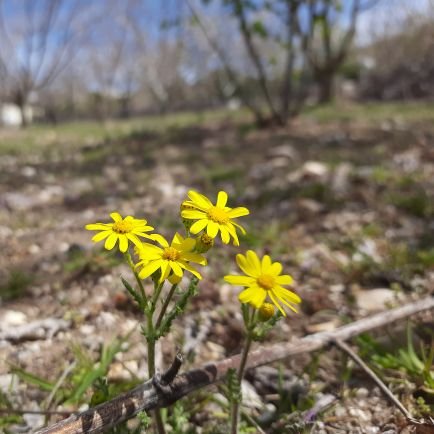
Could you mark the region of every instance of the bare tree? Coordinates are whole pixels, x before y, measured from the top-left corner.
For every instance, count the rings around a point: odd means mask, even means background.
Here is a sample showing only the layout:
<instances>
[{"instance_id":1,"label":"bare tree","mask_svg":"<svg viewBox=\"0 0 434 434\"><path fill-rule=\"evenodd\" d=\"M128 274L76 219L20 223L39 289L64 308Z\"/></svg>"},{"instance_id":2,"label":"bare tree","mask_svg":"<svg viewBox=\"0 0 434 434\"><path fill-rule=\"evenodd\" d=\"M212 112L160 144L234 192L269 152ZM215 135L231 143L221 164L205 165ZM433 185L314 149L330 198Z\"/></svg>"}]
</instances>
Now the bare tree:
<instances>
[{"instance_id":1,"label":"bare tree","mask_svg":"<svg viewBox=\"0 0 434 434\"><path fill-rule=\"evenodd\" d=\"M25 108L28 103L30 95L48 86L70 63L79 45L80 37L84 34L86 26L82 19L84 7L81 0L24 0L20 2L8 3L9 10L13 4L13 12L9 11L7 19L5 15L5 1L0 1L0 73L9 96L21 109L23 125L27 122ZM89 12L85 15L89 18Z\"/></svg>"},{"instance_id":2,"label":"bare tree","mask_svg":"<svg viewBox=\"0 0 434 434\"><path fill-rule=\"evenodd\" d=\"M322 0L320 1L312 1L306 19L310 21L310 26L313 30L313 42L306 53L307 58L311 66L314 77L319 89L319 103L326 103L332 100L334 93L334 82L338 71L347 57L356 32L357 23L360 13L368 9L376 4L379 0L354 0L350 2L338 2L334 0Z\"/></svg>"},{"instance_id":3,"label":"bare tree","mask_svg":"<svg viewBox=\"0 0 434 434\"><path fill-rule=\"evenodd\" d=\"M221 0L222 8L230 13L238 24L239 33L244 43L245 53L253 67L258 90L262 96L262 104L252 104L252 99L243 85L243 80L238 71L233 67L225 51L220 44L218 37L211 35L200 13L191 0L187 0L194 19L198 22L209 45L217 54L230 80L234 85L244 104L252 110L259 124L277 123L284 126L288 119L299 112L308 95L307 85L315 81L320 85L320 101L327 101L332 95L334 77L347 56L356 30L357 19L361 11L374 4L376 0L354 0L350 2L342 2L335 0L276 0L272 1L228 0ZM277 57L286 59L278 68L271 68L268 59L270 45L265 46L264 41L273 42L278 48Z\"/></svg>"}]
</instances>

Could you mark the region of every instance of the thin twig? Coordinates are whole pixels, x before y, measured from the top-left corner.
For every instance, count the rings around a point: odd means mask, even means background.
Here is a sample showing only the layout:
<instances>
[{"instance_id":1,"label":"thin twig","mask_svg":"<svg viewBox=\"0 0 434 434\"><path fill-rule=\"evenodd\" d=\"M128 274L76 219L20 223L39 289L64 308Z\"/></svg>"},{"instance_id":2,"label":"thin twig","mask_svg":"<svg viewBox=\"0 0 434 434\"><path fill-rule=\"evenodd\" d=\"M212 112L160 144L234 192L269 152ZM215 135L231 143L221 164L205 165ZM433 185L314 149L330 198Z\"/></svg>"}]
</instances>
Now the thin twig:
<instances>
[{"instance_id":1,"label":"thin twig","mask_svg":"<svg viewBox=\"0 0 434 434\"><path fill-rule=\"evenodd\" d=\"M72 414L77 414L80 412L76 411L66 411L44 410L34 410L24 409L6 408L2 408L4 409L0 409L0 414L29 414L46 415L50 416L51 415L56 415L69 416Z\"/></svg>"},{"instance_id":2,"label":"thin twig","mask_svg":"<svg viewBox=\"0 0 434 434\"><path fill-rule=\"evenodd\" d=\"M240 354L218 362L207 364L179 375L166 388L156 387L153 378L132 390L109 401L37 432L39 434L69 434L96 433L104 431L134 416L140 412L168 406L191 392L224 379L229 369L237 369L240 363ZM278 361L299 354L315 351L337 340L346 340L365 332L391 323L417 313L434 309L434 297L428 297L418 301L393 309L354 322L329 332L322 332L314 334L289 342L260 347L250 353L246 368L252 368Z\"/></svg>"},{"instance_id":3,"label":"thin twig","mask_svg":"<svg viewBox=\"0 0 434 434\"><path fill-rule=\"evenodd\" d=\"M52 402L53 398L54 400L55 395L67 377L72 371L76 366L76 361L75 361L71 363L66 367L56 383L46 401L46 402L45 406L48 411L50 409Z\"/></svg>"},{"instance_id":4,"label":"thin twig","mask_svg":"<svg viewBox=\"0 0 434 434\"><path fill-rule=\"evenodd\" d=\"M378 386L387 397L401 412L407 419L411 419L413 417L410 413L403 405L393 394L390 390L382 381L367 365L346 343L338 339L337 338L334 342L335 345L351 357L363 370Z\"/></svg>"}]
</instances>

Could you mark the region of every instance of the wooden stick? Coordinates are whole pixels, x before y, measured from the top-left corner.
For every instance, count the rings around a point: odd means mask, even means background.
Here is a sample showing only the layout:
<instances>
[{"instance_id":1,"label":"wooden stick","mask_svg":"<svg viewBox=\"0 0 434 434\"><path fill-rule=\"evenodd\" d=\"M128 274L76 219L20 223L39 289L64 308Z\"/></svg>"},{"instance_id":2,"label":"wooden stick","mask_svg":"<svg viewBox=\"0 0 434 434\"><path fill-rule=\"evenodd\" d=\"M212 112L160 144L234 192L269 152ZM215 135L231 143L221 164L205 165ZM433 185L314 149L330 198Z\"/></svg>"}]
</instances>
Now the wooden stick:
<instances>
[{"instance_id":1,"label":"wooden stick","mask_svg":"<svg viewBox=\"0 0 434 434\"><path fill-rule=\"evenodd\" d=\"M348 345L340 340L336 339L334 342L335 345L343 351L355 361L363 370L378 386L390 401L390 402L396 406L407 419L411 419L412 415L394 395L384 383Z\"/></svg>"},{"instance_id":2,"label":"wooden stick","mask_svg":"<svg viewBox=\"0 0 434 434\"><path fill-rule=\"evenodd\" d=\"M240 361L240 354L218 362L210 363L176 376L170 384L162 386L153 379L149 380L136 388L109 401L41 430L36 434L69 434L98 433L108 429L134 416L140 412L168 406L193 391L221 380L225 378L228 369L236 369ZM289 342L260 347L250 353L246 368L252 368L278 361L298 354L315 351L337 340L343 341L370 330L381 327L414 314L434 308L434 297L428 297L418 301L359 320L329 332L322 332L306 336Z\"/></svg>"}]
</instances>

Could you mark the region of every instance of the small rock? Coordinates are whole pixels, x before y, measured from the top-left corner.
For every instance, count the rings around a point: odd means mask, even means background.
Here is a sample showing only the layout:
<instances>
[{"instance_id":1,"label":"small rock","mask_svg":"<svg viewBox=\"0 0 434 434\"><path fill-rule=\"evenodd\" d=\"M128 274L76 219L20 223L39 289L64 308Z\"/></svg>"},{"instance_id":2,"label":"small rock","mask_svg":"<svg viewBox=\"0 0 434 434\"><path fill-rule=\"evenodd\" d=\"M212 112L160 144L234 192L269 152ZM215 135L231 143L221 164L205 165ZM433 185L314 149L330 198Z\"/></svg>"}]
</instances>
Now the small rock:
<instances>
[{"instance_id":1,"label":"small rock","mask_svg":"<svg viewBox=\"0 0 434 434\"><path fill-rule=\"evenodd\" d=\"M244 406L251 408L262 409L264 404L261 398L253 386L247 381L243 380L241 384L242 388L242 401Z\"/></svg>"},{"instance_id":2,"label":"small rock","mask_svg":"<svg viewBox=\"0 0 434 434\"><path fill-rule=\"evenodd\" d=\"M336 417L339 418L343 418L347 416L347 412L345 408L343 407L337 407L334 412Z\"/></svg>"},{"instance_id":3,"label":"small rock","mask_svg":"<svg viewBox=\"0 0 434 434\"><path fill-rule=\"evenodd\" d=\"M0 390L5 393L9 393L10 390L17 390L18 383L19 381L18 376L17 376L13 374L4 374L0 375Z\"/></svg>"},{"instance_id":4,"label":"small rock","mask_svg":"<svg viewBox=\"0 0 434 434\"><path fill-rule=\"evenodd\" d=\"M349 191L349 186L350 176L354 167L349 163L345 162L338 165L334 171L333 178L331 182L331 186L332 190L336 195L341 196L345 195Z\"/></svg>"},{"instance_id":5,"label":"small rock","mask_svg":"<svg viewBox=\"0 0 434 434\"><path fill-rule=\"evenodd\" d=\"M28 321L27 316L23 312L12 310L8 310L0 314L0 329L2 330L6 330L11 327L20 326L27 323Z\"/></svg>"},{"instance_id":6,"label":"small rock","mask_svg":"<svg viewBox=\"0 0 434 434\"><path fill-rule=\"evenodd\" d=\"M351 408L349 409L349 413L352 417L353 416L360 422L367 422L371 420L370 414L369 414L365 411L362 410L358 408Z\"/></svg>"},{"instance_id":7,"label":"small rock","mask_svg":"<svg viewBox=\"0 0 434 434\"><path fill-rule=\"evenodd\" d=\"M368 397L369 395L369 391L365 388L359 388L358 390L357 388L356 394L355 394L358 399L364 399Z\"/></svg>"},{"instance_id":8,"label":"small rock","mask_svg":"<svg viewBox=\"0 0 434 434\"><path fill-rule=\"evenodd\" d=\"M3 198L7 207L12 211L25 211L30 209L38 204L38 199L35 197L29 196L22 193L13 192L3 194Z\"/></svg>"},{"instance_id":9,"label":"small rock","mask_svg":"<svg viewBox=\"0 0 434 434\"><path fill-rule=\"evenodd\" d=\"M326 182L329 175L329 168L324 164L320 162L314 161L307 161L301 168L289 174L287 179L289 183L294 183L298 182L302 180L307 180L319 182Z\"/></svg>"},{"instance_id":10,"label":"small rock","mask_svg":"<svg viewBox=\"0 0 434 434\"><path fill-rule=\"evenodd\" d=\"M310 214L317 214L323 211L324 210L324 206L319 202L315 200L306 198L302 198L297 201L297 205L300 210L304 212L306 212Z\"/></svg>"},{"instance_id":11,"label":"small rock","mask_svg":"<svg viewBox=\"0 0 434 434\"><path fill-rule=\"evenodd\" d=\"M28 249L28 252L33 255L37 255L40 252L41 248L36 244L31 244Z\"/></svg>"},{"instance_id":12,"label":"small rock","mask_svg":"<svg viewBox=\"0 0 434 434\"><path fill-rule=\"evenodd\" d=\"M386 308L388 304L389 304L396 300L396 294L393 290L386 288L378 288L376 289L366 290L362 290L356 291L355 295L356 303L359 308L369 312L372 312L382 310Z\"/></svg>"},{"instance_id":13,"label":"small rock","mask_svg":"<svg viewBox=\"0 0 434 434\"><path fill-rule=\"evenodd\" d=\"M33 177L36 175L37 171L34 167L28 166L24 166L21 170L21 174L26 177L29 178Z\"/></svg>"},{"instance_id":14,"label":"small rock","mask_svg":"<svg viewBox=\"0 0 434 434\"><path fill-rule=\"evenodd\" d=\"M290 160L294 161L299 159L299 155L297 151L296 151L294 147L288 144L283 145L271 148L269 155L272 157L284 157L288 160Z\"/></svg>"}]
</instances>

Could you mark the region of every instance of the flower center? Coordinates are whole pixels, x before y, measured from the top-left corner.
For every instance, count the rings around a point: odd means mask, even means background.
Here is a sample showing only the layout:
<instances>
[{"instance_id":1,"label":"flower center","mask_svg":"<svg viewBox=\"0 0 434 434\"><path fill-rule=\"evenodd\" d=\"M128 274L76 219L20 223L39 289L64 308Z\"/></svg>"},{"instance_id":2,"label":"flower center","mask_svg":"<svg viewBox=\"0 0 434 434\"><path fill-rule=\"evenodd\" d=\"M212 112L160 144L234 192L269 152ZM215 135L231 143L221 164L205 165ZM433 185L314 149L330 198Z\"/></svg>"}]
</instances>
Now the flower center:
<instances>
[{"instance_id":1,"label":"flower center","mask_svg":"<svg viewBox=\"0 0 434 434\"><path fill-rule=\"evenodd\" d=\"M112 227L112 230L117 233L119 234L123 234L131 232L133 230L133 226L132 222L123 220L117 222L115 222Z\"/></svg>"},{"instance_id":2,"label":"flower center","mask_svg":"<svg viewBox=\"0 0 434 434\"><path fill-rule=\"evenodd\" d=\"M165 248L163 253L162 256L163 259L171 261L177 261L181 255L179 251L172 247L169 247Z\"/></svg>"},{"instance_id":3,"label":"flower center","mask_svg":"<svg viewBox=\"0 0 434 434\"><path fill-rule=\"evenodd\" d=\"M208 209L207 214L208 218L213 221L220 224L224 224L228 222L229 218L225 210L222 209L215 206L213 206Z\"/></svg>"},{"instance_id":4,"label":"flower center","mask_svg":"<svg viewBox=\"0 0 434 434\"><path fill-rule=\"evenodd\" d=\"M275 283L275 280L273 276L265 274L261 275L257 278L257 284L261 287L266 290L268 290L272 289Z\"/></svg>"}]
</instances>

